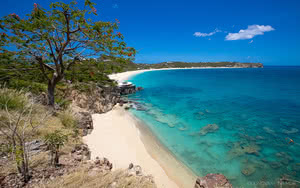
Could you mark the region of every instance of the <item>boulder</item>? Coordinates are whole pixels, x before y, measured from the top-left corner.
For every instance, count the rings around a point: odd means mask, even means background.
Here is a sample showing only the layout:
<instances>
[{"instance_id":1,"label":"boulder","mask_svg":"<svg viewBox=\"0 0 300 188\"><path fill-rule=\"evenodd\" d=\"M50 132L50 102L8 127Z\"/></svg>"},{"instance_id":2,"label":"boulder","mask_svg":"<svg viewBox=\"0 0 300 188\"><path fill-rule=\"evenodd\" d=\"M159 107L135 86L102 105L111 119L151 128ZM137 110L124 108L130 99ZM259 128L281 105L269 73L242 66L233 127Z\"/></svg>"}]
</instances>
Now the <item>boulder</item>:
<instances>
[{"instance_id":1,"label":"boulder","mask_svg":"<svg viewBox=\"0 0 300 188\"><path fill-rule=\"evenodd\" d=\"M131 164L130 162L129 167L128 169L132 169L134 166L132 162Z\"/></svg>"},{"instance_id":2,"label":"boulder","mask_svg":"<svg viewBox=\"0 0 300 188\"><path fill-rule=\"evenodd\" d=\"M122 85L120 86L119 87L121 96L122 95L127 95L135 93L137 90L135 85Z\"/></svg>"},{"instance_id":3,"label":"boulder","mask_svg":"<svg viewBox=\"0 0 300 188\"><path fill-rule=\"evenodd\" d=\"M45 149L46 147L45 143L43 141L39 140L34 140L30 142L26 142L25 145L25 146L27 150L29 155L33 155L38 153Z\"/></svg>"},{"instance_id":4,"label":"boulder","mask_svg":"<svg viewBox=\"0 0 300 188\"><path fill-rule=\"evenodd\" d=\"M137 165L134 165L132 162L131 164L130 162L129 167L127 170L127 175L130 176L143 176L142 170L141 166Z\"/></svg>"},{"instance_id":5,"label":"boulder","mask_svg":"<svg viewBox=\"0 0 300 188\"><path fill-rule=\"evenodd\" d=\"M76 114L78 121L77 127L80 129L83 129L83 136L87 136L85 135L90 134L93 129L93 122L91 114L88 112L80 112Z\"/></svg>"},{"instance_id":6,"label":"boulder","mask_svg":"<svg viewBox=\"0 0 300 188\"><path fill-rule=\"evenodd\" d=\"M223 175L221 174L207 174L206 176L197 178L194 188L214 188L219 187L228 188L232 188L232 186L228 179Z\"/></svg>"},{"instance_id":7,"label":"boulder","mask_svg":"<svg viewBox=\"0 0 300 188\"><path fill-rule=\"evenodd\" d=\"M87 145L86 144L82 144L80 145L76 145L74 149L71 151L72 155L73 158L78 161L86 160L90 160L91 158L91 153Z\"/></svg>"}]
</instances>

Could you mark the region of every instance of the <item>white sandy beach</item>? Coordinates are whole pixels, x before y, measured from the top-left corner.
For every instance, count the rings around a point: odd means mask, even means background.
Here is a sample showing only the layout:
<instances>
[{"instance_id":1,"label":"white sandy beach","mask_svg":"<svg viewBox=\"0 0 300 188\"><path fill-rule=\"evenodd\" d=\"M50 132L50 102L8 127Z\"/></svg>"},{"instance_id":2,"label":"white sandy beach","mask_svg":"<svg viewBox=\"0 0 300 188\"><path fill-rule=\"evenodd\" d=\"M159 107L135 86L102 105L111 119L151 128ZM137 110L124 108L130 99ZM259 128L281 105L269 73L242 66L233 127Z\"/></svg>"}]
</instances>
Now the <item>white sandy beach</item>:
<instances>
[{"instance_id":1,"label":"white sandy beach","mask_svg":"<svg viewBox=\"0 0 300 188\"><path fill-rule=\"evenodd\" d=\"M110 79L115 80L118 82L122 82L127 80L131 77L138 74L149 71L152 71L156 69L150 69L148 70L142 70L130 71L119 73L109 75L109 77Z\"/></svg>"},{"instance_id":2,"label":"white sandy beach","mask_svg":"<svg viewBox=\"0 0 300 188\"><path fill-rule=\"evenodd\" d=\"M146 69L142 70L130 71L118 73L113 74L109 75L109 78L113 80L115 80L120 83L121 82L123 82L138 74L145 72L154 71L169 70L186 69L209 69L232 68L241 68L239 67L193 67L189 68L171 68L153 69Z\"/></svg>"},{"instance_id":3,"label":"white sandy beach","mask_svg":"<svg viewBox=\"0 0 300 188\"><path fill-rule=\"evenodd\" d=\"M113 110L103 114L93 114L94 129L92 133L84 138L85 141L88 145L91 151L92 159L94 159L98 156L108 158L113 164L113 169L128 168L130 163L141 166L144 173L153 176L155 182L158 187L162 188L193 187L196 178L180 163L178 162L159 145L159 143L155 142L148 133L142 133L136 124L136 120L125 110L122 107L116 106Z\"/></svg>"},{"instance_id":4,"label":"white sandy beach","mask_svg":"<svg viewBox=\"0 0 300 188\"><path fill-rule=\"evenodd\" d=\"M94 159L98 156L108 158L113 164L113 169L128 168L130 163L141 166L145 174L150 174L152 175L157 186L163 188L189 187L193 187L196 179L192 172L182 164L165 148L160 143L146 126L139 125L139 121L123 108L117 105L113 110L103 114L94 114L93 117L94 129L91 134L84 137L84 140L88 145L91 151L92 159ZM140 70L136 71L132 71L110 75L110 78L120 82L122 82L137 74L152 70Z\"/></svg>"}]
</instances>

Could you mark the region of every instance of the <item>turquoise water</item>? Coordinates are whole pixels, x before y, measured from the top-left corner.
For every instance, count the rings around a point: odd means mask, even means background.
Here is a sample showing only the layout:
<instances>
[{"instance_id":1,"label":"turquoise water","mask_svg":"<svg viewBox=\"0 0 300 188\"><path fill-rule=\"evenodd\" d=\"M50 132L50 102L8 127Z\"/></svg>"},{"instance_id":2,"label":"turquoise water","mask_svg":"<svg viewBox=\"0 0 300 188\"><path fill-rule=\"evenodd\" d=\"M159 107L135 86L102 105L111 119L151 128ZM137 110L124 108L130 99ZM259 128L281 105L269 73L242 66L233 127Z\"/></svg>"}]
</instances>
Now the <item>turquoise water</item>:
<instances>
[{"instance_id":1,"label":"turquoise water","mask_svg":"<svg viewBox=\"0 0 300 188\"><path fill-rule=\"evenodd\" d=\"M152 71L137 75L129 80L137 85L144 87L144 90L128 97L139 102L146 110L131 110L133 114L145 122L163 144L181 161L199 176L203 176L209 173L222 173L229 179L234 186L253 187L257 185L266 184L273 188L279 178L283 176L293 180L300 180L300 139L299 135L300 125L300 67L266 67L262 69L196 69ZM289 143L290 139L294 139L294 143Z\"/></svg>"}]
</instances>

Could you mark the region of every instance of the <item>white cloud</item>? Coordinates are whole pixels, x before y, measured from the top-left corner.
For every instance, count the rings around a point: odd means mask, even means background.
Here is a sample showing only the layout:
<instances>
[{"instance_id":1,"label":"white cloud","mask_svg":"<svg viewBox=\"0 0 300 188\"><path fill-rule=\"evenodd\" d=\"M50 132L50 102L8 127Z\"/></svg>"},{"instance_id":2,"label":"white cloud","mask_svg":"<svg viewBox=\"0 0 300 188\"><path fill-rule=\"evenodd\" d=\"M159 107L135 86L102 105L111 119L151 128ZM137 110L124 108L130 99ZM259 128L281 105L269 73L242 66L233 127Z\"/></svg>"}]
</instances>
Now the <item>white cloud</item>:
<instances>
[{"instance_id":1,"label":"white cloud","mask_svg":"<svg viewBox=\"0 0 300 188\"><path fill-rule=\"evenodd\" d=\"M213 32L207 33L195 32L194 35L196 37L204 37L211 36L217 33L217 32L221 32L221 30L215 29Z\"/></svg>"},{"instance_id":2,"label":"white cloud","mask_svg":"<svg viewBox=\"0 0 300 188\"><path fill-rule=\"evenodd\" d=\"M269 25L251 25L245 30L241 30L237 33L230 33L224 38L227 40L238 40L251 39L257 35L263 35L265 31L266 32L276 30Z\"/></svg>"}]
</instances>

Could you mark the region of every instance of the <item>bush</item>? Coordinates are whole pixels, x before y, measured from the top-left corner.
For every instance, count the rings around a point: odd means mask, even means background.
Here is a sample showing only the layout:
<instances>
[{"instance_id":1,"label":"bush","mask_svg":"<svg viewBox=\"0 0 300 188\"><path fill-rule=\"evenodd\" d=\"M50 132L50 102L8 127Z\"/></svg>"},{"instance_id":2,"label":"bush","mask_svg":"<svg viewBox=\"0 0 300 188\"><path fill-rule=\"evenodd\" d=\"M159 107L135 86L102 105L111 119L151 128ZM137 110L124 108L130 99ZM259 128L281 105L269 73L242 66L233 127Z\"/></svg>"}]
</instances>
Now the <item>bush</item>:
<instances>
[{"instance_id":1,"label":"bush","mask_svg":"<svg viewBox=\"0 0 300 188\"><path fill-rule=\"evenodd\" d=\"M46 92L47 90L47 85L45 84L29 81L21 80L17 80L13 79L12 81L11 79L8 85L11 89L12 88L19 90L23 90L28 91L35 94L40 94L42 92Z\"/></svg>"},{"instance_id":2,"label":"bush","mask_svg":"<svg viewBox=\"0 0 300 188\"><path fill-rule=\"evenodd\" d=\"M59 117L61 121L61 122L65 128L75 128L77 125L77 120L73 117L72 113L68 110L66 110L60 114Z\"/></svg>"},{"instance_id":3,"label":"bush","mask_svg":"<svg viewBox=\"0 0 300 188\"><path fill-rule=\"evenodd\" d=\"M71 101L67 99L62 96L58 95L56 95L55 98L55 103L61 107L63 109L67 109L71 103Z\"/></svg>"},{"instance_id":4,"label":"bush","mask_svg":"<svg viewBox=\"0 0 300 188\"><path fill-rule=\"evenodd\" d=\"M87 92L91 91L91 84L85 83L80 83L78 82L74 84L73 87L75 89L81 92Z\"/></svg>"},{"instance_id":5,"label":"bush","mask_svg":"<svg viewBox=\"0 0 300 188\"><path fill-rule=\"evenodd\" d=\"M27 102L27 98L24 93L23 91L18 91L9 89L2 87L0 87L0 109L4 110L7 107L8 110L16 110L23 109Z\"/></svg>"},{"instance_id":6,"label":"bush","mask_svg":"<svg viewBox=\"0 0 300 188\"><path fill-rule=\"evenodd\" d=\"M68 135L62 133L61 131L57 130L56 131L52 133L48 133L45 137L44 140L49 149L50 149L51 153L50 163L55 166L58 166L59 162L59 152L61 147L63 147L68 140Z\"/></svg>"}]
</instances>

